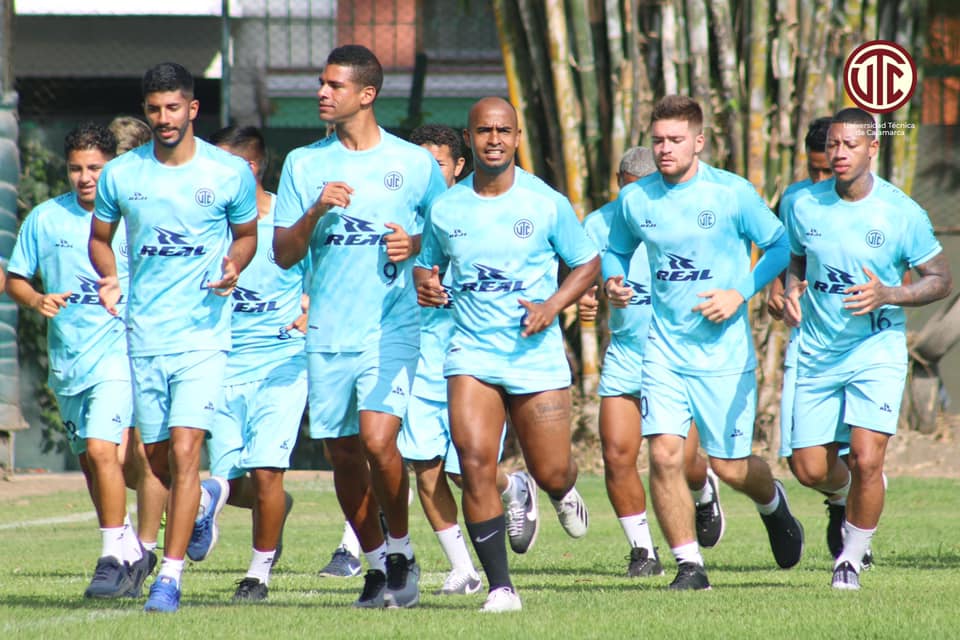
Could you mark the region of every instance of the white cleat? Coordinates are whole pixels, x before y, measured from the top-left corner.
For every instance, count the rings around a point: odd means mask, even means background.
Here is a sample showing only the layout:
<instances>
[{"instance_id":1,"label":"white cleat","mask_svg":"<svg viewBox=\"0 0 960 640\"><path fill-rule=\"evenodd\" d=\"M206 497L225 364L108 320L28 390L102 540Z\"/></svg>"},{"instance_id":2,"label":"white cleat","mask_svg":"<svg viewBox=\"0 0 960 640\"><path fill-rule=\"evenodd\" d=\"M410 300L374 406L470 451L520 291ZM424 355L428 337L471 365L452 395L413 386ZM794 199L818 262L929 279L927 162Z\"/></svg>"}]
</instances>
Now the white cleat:
<instances>
[{"instance_id":1,"label":"white cleat","mask_svg":"<svg viewBox=\"0 0 960 640\"><path fill-rule=\"evenodd\" d=\"M519 596L514 590L509 587L501 587L490 591L484 604L481 608L481 612L502 613L522 610L522 604Z\"/></svg>"}]
</instances>

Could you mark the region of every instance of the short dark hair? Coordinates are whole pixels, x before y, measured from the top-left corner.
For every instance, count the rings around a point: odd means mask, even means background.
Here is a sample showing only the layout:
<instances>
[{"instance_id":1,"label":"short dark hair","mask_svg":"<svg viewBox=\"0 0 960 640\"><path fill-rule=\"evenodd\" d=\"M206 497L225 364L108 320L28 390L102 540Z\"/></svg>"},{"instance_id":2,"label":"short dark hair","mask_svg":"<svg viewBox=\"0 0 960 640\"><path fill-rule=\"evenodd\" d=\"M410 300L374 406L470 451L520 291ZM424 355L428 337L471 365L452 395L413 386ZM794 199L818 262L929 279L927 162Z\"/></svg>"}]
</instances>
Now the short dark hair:
<instances>
[{"instance_id":1,"label":"short dark hair","mask_svg":"<svg viewBox=\"0 0 960 640\"><path fill-rule=\"evenodd\" d=\"M833 117L831 123L858 125L863 128L863 134L872 140L877 139L877 125L876 121L872 115L864 110L856 107L849 107L838 111Z\"/></svg>"},{"instance_id":2,"label":"short dark hair","mask_svg":"<svg viewBox=\"0 0 960 640\"><path fill-rule=\"evenodd\" d=\"M66 136L64 142L64 154L66 158L72 151L99 150L106 156L111 158L116 156L117 140L109 128L89 122L72 129Z\"/></svg>"},{"instance_id":3,"label":"short dark hair","mask_svg":"<svg viewBox=\"0 0 960 640\"><path fill-rule=\"evenodd\" d=\"M434 124L425 124L415 129L410 135L409 141L414 144L418 145L431 144L438 146L448 146L454 160L464 157L463 144L462 137L452 128L444 125Z\"/></svg>"},{"instance_id":4,"label":"short dark hair","mask_svg":"<svg viewBox=\"0 0 960 640\"><path fill-rule=\"evenodd\" d=\"M326 65L337 65L351 68L353 73L353 80L361 87L371 86L375 88L378 97L383 83L383 69L375 54L365 46L354 44L348 44L333 49L329 54L326 61Z\"/></svg>"},{"instance_id":5,"label":"short dark hair","mask_svg":"<svg viewBox=\"0 0 960 640\"><path fill-rule=\"evenodd\" d=\"M261 131L256 126L228 126L213 133L209 138L209 142L217 146L223 146L256 162L259 169L259 177L262 177L267 165L267 150L265 140Z\"/></svg>"},{"instance_id":6,"label":"short dark hair","mask_svg":"<svg viewBox=\"0 0 960 640\"><path fill-rule=\"evenodd\" d=\"M108 126L117 139L117 154L119 155L131 149L145 144L151 140L152 136L152 132L150 128L146 123L139 119L131 116L117 116L112 120Z\"/></svg>"},{"instance_id":7,"label":"short dark hair","mask_svg":"<svg viewBox=\"0 0 960 640\"><path fill-rule=\"evenodd\" d=\"M685 120L693 129L702 130L703 122L703 111L698 102L689 96L669 95L664 97L655 104L651 116L651 124L661 120Z\"/></svg>"},{"instance_id":8,"label":"short dark hair","mask_svg":"<svg viewBox=\"0 0 960 640\"><path fill-rule=\"evenodd\" d=\"M817 152L825 152L827 135L832 118L828 117L821 117L810 122L807 133L805 137L805 147L808 152L812 151Z\"/></svg>"},{"instance_id":9,"label":"short dark hair","mask_svg":"<svg viewBox=\"0 0 960 640\"><path fill-rule=\"evenodd\" d=\"M180 64L172 62L165 62L155 65L146 71L142 80L142 97L145 98L150 93L180 90L185 96L192 98L194 94L194 79L192 74Z\"/></svg>"}]
</instances>

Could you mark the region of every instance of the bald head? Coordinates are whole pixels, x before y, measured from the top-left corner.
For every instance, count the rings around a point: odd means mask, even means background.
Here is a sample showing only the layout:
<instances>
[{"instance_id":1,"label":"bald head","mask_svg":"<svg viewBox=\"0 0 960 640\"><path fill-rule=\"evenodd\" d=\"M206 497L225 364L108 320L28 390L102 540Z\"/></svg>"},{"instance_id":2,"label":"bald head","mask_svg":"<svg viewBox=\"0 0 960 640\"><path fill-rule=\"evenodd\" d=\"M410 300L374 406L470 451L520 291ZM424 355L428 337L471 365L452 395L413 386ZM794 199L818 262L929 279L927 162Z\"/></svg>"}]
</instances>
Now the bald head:
<instances>
[{"instance_id":1,"label":"bald head","mask_svg":"<svg viewBox=\"0 0 960 640\"><path fill-rule=\"evenodd\" d=\"M517 110L507 101L497 97L487 97L476 102L470 110L468 120L468 126L464 133L467 144L473 152L476 173L496 176L511 170L514 166L515 155L520 139Z\"/></svg>"},{"instance_id":2,"label":"bald head","mask_svg":"<svg viewBox=\"0 0 960 640\"><path fill-rule=\"evenodd\" d=\"M510 122L515 129L518 125L518 117L515 108L507 101L498 97L486 97L477 101L471 108L468 117L468 127L472 128L478 119L482 119L490 117L491 112L497 115L502 115L509 114Z\"/></svg>"}]
</instances>

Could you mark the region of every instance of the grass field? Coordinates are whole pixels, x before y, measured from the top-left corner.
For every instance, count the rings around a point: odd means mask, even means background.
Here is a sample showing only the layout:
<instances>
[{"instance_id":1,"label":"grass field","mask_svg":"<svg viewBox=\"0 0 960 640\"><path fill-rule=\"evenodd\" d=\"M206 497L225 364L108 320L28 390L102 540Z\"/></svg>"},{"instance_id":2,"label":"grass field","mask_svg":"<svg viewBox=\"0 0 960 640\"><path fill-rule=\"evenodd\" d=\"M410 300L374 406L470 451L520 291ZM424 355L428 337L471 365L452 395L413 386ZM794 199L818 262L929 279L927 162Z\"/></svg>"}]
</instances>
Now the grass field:
<instances>
[{"instance_id":1,"label":"grass field","mask_svg":"<svg viewBox=\"0 0 960 640\"><path fill-rule=\"evenodd\" d=\"M861 592L834 592L829 586L831 565L824 541L825 511L818 494L787 481L791 504L807 529L807 548L802 563L790 572L775 570L762 524L748 500L727 490L721 495L729 524L719 547L704 551L713 591L676 594L665 590L676 569L669 552L663 553L667 576L639 581L622 577L627 549L599 477L584 477L578 484L591 509L591 530L583 540L570 540L561 530L544 496L541 505L543 523L536 546L525 556L510 555L513 577L524 604L523 613L496 615L478 613L483 596L443 597L430 595L443 582L446 566L438 545L415 503L411 523L414 544L423 569L421 607L403 611L358 611L351 608L363 580L319 578L316 574L339 540L342 524L330 482L316 480L287 483L297 502L286 529L284 555L271 580L269 602L257 605L231 605L230 598L249 561L249 514L229 507L222 513L220 543L207 561L186 568L182 609L175 615L142 614L142 601L85 601L82 596L100 548L95 521L78 515L92 510L84 493L71 492L0 503L0 638L371 638L658 638L938 638L960 636L960 481L893 478L881 530L873 541L878 566L863 576ZM654 539L662 546L662 536L655 528Z\"/></svg>"}]
</instances>

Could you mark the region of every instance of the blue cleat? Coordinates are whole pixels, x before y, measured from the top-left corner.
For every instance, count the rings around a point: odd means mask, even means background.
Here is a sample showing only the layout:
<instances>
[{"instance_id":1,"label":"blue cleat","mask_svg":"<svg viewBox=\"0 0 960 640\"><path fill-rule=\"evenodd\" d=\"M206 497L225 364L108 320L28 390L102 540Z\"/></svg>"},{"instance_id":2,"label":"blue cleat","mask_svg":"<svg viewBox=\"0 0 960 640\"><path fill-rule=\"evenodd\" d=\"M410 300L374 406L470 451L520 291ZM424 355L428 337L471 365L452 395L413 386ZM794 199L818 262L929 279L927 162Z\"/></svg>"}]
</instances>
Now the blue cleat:
<instances>
[{"instance_id":1,"label":"blue cleat","mask_svg":"<svg viewBox=\"0 0 960 640\"><path fill-rule=\"evenodd\" d=\"M211 496L210 506L203 513L198 515L186 552L188 557L195 562L203 561L213 549L218 539L219 531L216 519L226 502L229 489L226 479L212 477L201 482L201 489Z\"/></svg>"},{"instance_id":2,"label":"blue cleat","mask_svg":"<svg viewBox=\"0 0 960 640\"><path fill-rule=\"evenodd\" d=\"M144 607L144 612L155 612L172 613L177 611L179 607L181 591L175 580L167 576L159 576L150 588L149 595Z\"/></svg>"}]
</instances>

